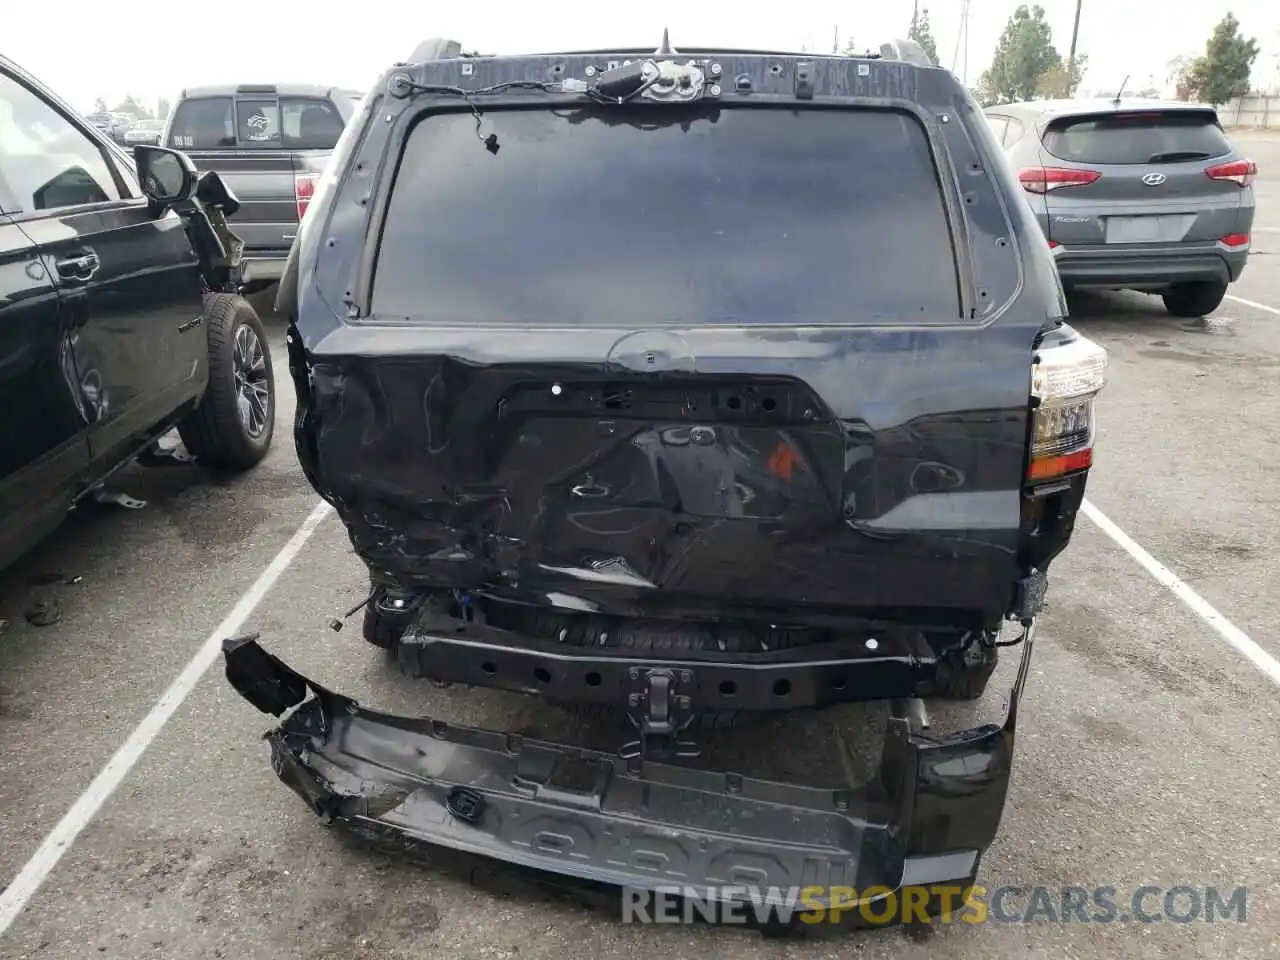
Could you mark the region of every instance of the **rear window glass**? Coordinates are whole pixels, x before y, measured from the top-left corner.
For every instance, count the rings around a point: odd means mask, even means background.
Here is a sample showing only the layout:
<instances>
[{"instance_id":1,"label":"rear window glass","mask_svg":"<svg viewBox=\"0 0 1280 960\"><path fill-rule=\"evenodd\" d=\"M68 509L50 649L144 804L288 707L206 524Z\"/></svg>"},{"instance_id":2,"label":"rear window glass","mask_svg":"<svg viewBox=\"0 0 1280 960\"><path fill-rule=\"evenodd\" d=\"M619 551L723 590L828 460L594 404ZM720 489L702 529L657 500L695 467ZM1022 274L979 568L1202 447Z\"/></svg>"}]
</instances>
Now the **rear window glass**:
<instances>
[{"instance_id":1,"label":"rear window glass","mask_svg":"<svg viewBox=\"0 0 1280 960\"><path fill-rule=\"evenodd\" d=\"M207 149L226 147L265 145L294 149L332 149L343 130L344 122L336 106L324 98L279 97L233 99L225 97L192 99L181 102L176 113L169 144L180 149Z\"/></svg>"},{"instance_id":2,"label":"rear window glass","mask_svg":"<svg viewBox=\"0 0 1280 960\"><path fill-rule=\"evenodd\" d=\"M634 324L653 322L795 323L956 322L960 311L955 256L936 169L923 128L907 113L885 110L730 109L701 111L645 105L621 123L618 115L587 106L568 111L487 110L480 131L471 113L442 113L422 119L408 137L388 204L374 276L371 308L381 317L445 323ZM481 138L496 134L499 151L490 154Z\"/></svg>"},{"instance_id":3,"label":"rear window glass","mask_svg":"<svg viewBox=\"0 0 1280 960\"><path fill-rule=\"evenodd\" d=\"M279 143L281 139L279 103L275 100L242 100L236 102L237 135L239 140L249 143Z\"/></svg>"},{"instance_id":4,"label":"rear window glass","mask_svg":"<svg viewBox=\"0 0 1280 960\"><path fill-rule=\"evenodd\" d=\"M233 101L228 97L214 98L200 98L184 100L176 107L169 137L169 145L178 149L207 149L235 146L235 128L232 118Z\"/></svg>"},{"instance_id":5,"label":"rear window glass","mask_svg":"<svg viewBox=\"0 0 1280 960\"><path fill-rule=\"evenodd\" d=\"M1053 156L1068 161L1093 164L1140 164L1196 161L1223 156L1231 151L1230 143L1212 115L1200 112L1171 111L1167 112L1147 112L1081 117L1056 121L1048 126L1043 137L1044 148Z\"/></svg>"},{"instance_id":6,"label":"rear window glass","mask_svg":"<svg viewBox=\"0 0 1280 960\"><path fill-rule=\"evenodd\" d=\"M333 149L343 131L345 124L336 106L327 100L306 98L282 98L280 102L282 136L284 145L297 149Z\"/></svg>"}]
</instances>

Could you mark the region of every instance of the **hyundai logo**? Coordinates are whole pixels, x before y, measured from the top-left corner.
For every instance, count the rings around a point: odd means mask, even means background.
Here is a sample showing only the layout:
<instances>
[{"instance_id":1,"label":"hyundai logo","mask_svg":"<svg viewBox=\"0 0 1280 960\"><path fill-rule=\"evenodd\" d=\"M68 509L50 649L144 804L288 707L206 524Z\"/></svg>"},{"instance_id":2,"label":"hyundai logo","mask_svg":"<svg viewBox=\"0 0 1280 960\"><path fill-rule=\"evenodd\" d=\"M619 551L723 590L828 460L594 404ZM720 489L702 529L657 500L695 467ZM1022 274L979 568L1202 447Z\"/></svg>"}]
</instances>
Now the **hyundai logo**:
<instances>
[{"instance_id":1,"label":"hyundai logo","mask_svg":"<svg viewBox=\"0 0 1280 960\"><path fill-rule=\"evenodd\" d=\"M1149 186L1157 186L1163 184L1167 179L1166 175L1156 172L1146 174L1142 178L1142 182Z\"/></svg>"}]
</instances>

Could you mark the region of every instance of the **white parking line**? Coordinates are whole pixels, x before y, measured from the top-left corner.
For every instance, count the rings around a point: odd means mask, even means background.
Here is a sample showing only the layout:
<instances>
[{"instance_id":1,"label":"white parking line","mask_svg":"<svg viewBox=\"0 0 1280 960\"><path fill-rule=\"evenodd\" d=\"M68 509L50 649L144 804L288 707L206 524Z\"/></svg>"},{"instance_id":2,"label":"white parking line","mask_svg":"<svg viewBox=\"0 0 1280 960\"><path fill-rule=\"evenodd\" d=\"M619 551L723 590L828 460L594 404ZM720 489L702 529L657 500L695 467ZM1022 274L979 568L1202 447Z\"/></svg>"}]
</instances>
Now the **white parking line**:
<instances>
[{"instance_id":1,"label":"white parking line","mask_svg":"<svg viewBox=\"0 0 1280 960\"><path fill-rule=\"evenodd\" d=\"M1280 315L1280 308L1278 308L1229 294L1227 294L1226 299L1257 309L1274 314Z\"/></svg>"},{"instance_id":2,"label":"white parking line","mask_svg":"<svg viewBox=\"0 0 1280 960\"><path fill-rule=\"evenodd\" d=\"M1085 500L1081 508L1082 512L1109 537L1132 557L1158 582L1169 590L1223 639L1248 659L1276 685L1280 687L1280 662L1239 629L1189 586L1139 545L1089 501Z\"/></svg>"},{"instance_id":3,"label":"white parking line","mask_svg":"<svg viewBox=\"0 0 1280 960\"><path fill-rule=\"evenodd\" d=\"M85 827L94 818L220 654L223 640L236 634L333 508L321 501L208 638L200 649L47 837L13 881L0 894L0 936L6 933ZM1157 580L1280 687L1280 662L1260 647L1165 566L1157 561L1087 499L1080 507L1087 517Z\"/></svg>"},{"instance_id":4,"label":"white parking line","mask_svg":"<svg viewBox=\"0 0 1280 960\"><path fill-rule=\"evenodd\" d=\"M209 636L196 654L80 797L54 828L21 871L0 895L0 937L5 933L41 886L80 833L95 816L220 654L223 640L235 635L332 509L327 502L320 502L226 617Z\"/></svg>"}]
</instances>

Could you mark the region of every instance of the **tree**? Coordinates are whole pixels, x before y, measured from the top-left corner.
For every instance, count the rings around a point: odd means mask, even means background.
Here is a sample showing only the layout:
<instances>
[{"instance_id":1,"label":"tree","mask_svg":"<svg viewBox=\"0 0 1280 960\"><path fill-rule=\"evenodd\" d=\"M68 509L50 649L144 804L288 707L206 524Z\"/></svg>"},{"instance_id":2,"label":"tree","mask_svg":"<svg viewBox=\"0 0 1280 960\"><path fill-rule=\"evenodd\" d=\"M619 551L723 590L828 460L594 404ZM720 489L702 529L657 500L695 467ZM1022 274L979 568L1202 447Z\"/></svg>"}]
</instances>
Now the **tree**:
<instances>
[{"instance_id":1,"label":"tree","mask_svg":"<svg viewBox=\"0 0 1280 960\"><path fill-rule=\"evenodd\" d=\"M109 112L105 101L102 97L97 97L94 102L93 113L104 113Z\"/></svg>"},{"instance_id":2,"label":"tree","mask_svg":"<svg viewBox=\"0 0 1280 960\"><path fill-rule=\"evenodd\" d=\"M138 98L132 95L127 95L111 112L121 113L139 119L148 119L152 117L152 111Z\"/></svg>"},{"instance_id":3,"label":"tree","mask_svg":"<svg viewBox=\"0 0 1280 960\"><path fill-rule=\"evenodd\" d=\"M1193 95L1188 77L1191 66L1196 57L1183 54L1173 58L1166 64L1165 85L1174 87L1174 95L1176 100L1189 101Z\"/></svg>"},{"instance_id":4,"label":"tree","mask_svg":"<svg viewBox=\"0 0 1280 960\"><path fill-rule=\"evenodd\" d=\"M167 120L172 108L170 100L165 97L160 97L157 102L157 107L155 113L155 120L162 122Z\"/></svg>"},{"instance_id":5,"label":"tree","mask_svg":"<svg viewBox=\"0 0 1280 960\"><path fill-rule=\"evenodd\" d=\"M1206 44L1205 53L1191 61L1185 76L1190 93L1197 99L1216 107L1234 98L1248 93L1251 68L1259 53L1259 45L1255 38L1246 39L1240 35L1240 23L1229 11L1216 26Z\"/></svg>"},{"instance_id":6,"label":"tree","mask_svg":"<svg viewBox=\"0 0 1280 960\"><path fill-rule=\"evenodd\" d=\"M1044 75L1062 60L1052 42L1051 30L1042 7L1038 5L1029 7L1025 4L1018 6L1008 21L997 45L991 65L980 80L979 87L983 94L984 105L1033 99Z\"/></svg>"},{"instance_id":7,"label":"tree","mask_svg":"<svg viewBox=\"0 0 1280 960\"><path fill-rule=\"evenodd\" d=\"M1041 76L1036 90L1037 96L1044 98L1070 98L1082 81L1087 62L1087 55L1076 56L1074 63L1069 66L1065 57L1060 58Z\"/></svg>"},{"instance_id":8,"label":"tree","mask_svg":"<svg viewBox=\"0 0 1280 960\"><path fill-rule=\"evenodd\" d=\"M1165 84L1174 88L1174 98L1181 101L1189 101L1194 96L1189 79L1190 68L1196 57L1188 55L1180 55L1171 59L1166 65Z\"/></svg>"},{"instance_id":9,"label":"tree","mask_svg":"<svg viewBox=\"0 0 1280 960\"><path fill-rule=\"evenodd\" d=\"M934 64L938 64L938 58L936 44L931 32L928 9L913 8L913 13L910 27L908 33L908 37L918 43Z\"/></svg>"}]
</instances>

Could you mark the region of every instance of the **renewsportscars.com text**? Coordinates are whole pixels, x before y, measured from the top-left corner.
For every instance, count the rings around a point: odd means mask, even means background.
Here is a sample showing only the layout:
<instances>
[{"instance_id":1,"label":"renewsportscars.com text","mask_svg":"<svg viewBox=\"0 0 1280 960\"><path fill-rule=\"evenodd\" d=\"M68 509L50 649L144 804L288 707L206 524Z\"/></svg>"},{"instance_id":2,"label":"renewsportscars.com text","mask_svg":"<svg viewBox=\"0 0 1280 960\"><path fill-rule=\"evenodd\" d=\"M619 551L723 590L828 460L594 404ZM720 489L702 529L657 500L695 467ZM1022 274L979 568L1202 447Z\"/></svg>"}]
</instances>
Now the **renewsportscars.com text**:
<instances>
[{"instance_id":1,"label":"renewsportscars.com text","mask_svg":"<svg viewBox=\"0 0 1280 960\"><path fill-rule=\"evenodd\" d=\"M1247 921L1247 887L1141 886L1124 891L1110 886L1089 887L1001 886L990 890L980 885L931 885L899 888L871 887L861 890L850 887L763 888L744 886L699 887L681 886L623 890L623 922L675 924L703 921L730 923L800 922L813 924L858 919L870 924L917 923L1044 923L1135 924Z\"/></svg>"}]
</instances>

